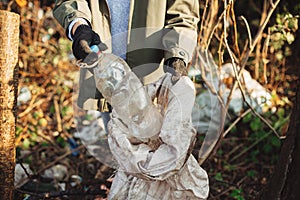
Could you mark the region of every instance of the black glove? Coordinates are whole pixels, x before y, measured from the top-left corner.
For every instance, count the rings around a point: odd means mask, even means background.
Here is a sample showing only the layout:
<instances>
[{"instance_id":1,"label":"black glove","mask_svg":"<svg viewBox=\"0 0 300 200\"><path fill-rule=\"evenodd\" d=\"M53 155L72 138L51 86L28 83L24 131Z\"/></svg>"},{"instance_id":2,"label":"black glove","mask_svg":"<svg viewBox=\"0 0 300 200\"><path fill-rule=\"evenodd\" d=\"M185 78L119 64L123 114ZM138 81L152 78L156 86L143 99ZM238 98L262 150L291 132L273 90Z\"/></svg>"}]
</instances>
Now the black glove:
<instances>
[{"instance_id":1,"label":"black glove","mask_svg":"<svg viewBox=\"0 0 300 200\"><path fill-rule=\"evenodd\" d=\"M107 46L101 42L99 35L91 29L91 27L87 25L79 25L76 29L76 30L73 36L73 41L72 48L74 56L79 60L84 60L87 56L87 55L91 53L93 51L89 48L93 45L98 45L100 51L106 50L107 48Z\"/></svg>"},{"instance_id":2,"label":"black glove","mask_svg":"<svg viewBox=\"0 0 300 200\"><path fill-rule=\"evenodd\" d=\"M184 61L181 59L176 57L172 57L165 61L165 65L170 69L166 71L171 72L169 73L173 74L172 80L174 84L179 80L181 76L187 76L188 74L187 68Z\"/></svg>"}]
</instances>

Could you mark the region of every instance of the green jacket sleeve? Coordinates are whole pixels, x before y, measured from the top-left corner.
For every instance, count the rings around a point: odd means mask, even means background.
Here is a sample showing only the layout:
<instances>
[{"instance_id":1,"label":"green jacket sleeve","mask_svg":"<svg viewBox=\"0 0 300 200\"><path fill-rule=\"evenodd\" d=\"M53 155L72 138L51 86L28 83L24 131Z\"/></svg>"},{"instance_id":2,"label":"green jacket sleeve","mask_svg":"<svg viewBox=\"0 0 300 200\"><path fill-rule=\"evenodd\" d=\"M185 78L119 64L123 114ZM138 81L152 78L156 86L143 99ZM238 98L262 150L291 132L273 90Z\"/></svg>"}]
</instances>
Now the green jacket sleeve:
<instances>
[{"instance_id":1,"label":"green jacket sleeve","mask_svg":"<svg viewBox=\"0 0 300 200\"><path fill-rule=\"evenodd\" d=\"M186 1L180 0L168 0L167 3L166 18L165 23L165 27L168 31L163 38L163 44L165 49L167 49L165 52L165 59L173 57L178 57L182 59L187 63L191 60L193 52L196 46L197 40L197 25L199 21L199 4L198 0L190 0Z\"/></svg>"},{"instance_id":2,"label":"green jacket sleeve","mask_svg":"<svg viewBox=\"0 0 300 200\"><path fill-rule=\"evenodd\" d=\"M88 5L87 1L81 0L74 1L70 1L56 0L54 9L53 10L53 14L56 19L64 28L67 32L68 27L71 22L72 21L77 18L82 18L86 19L90 24L91 20L91 12Z\"/></svg>"}]
</instances>

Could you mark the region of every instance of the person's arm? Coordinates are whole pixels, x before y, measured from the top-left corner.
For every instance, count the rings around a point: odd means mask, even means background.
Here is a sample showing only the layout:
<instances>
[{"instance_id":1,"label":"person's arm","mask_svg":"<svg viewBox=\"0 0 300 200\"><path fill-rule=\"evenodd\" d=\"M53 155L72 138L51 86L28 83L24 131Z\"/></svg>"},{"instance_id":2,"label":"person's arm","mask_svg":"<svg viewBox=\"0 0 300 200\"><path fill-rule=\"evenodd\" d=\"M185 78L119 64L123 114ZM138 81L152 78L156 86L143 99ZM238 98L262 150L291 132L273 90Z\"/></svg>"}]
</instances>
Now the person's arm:
<instances>
[{"instance_id":1,"label":"person's arm","mask_svg":"<svg viewBox=\"0 0 300 200\"><path fill-rule=\"evenodd\" d=\"M77 28L81 25L89 25L89 23L83 18L77 18L75 19L70 23L68 27L67 32L68 35L67 35L69 39L73 40L73 35L74 35Z\"/></svg>"},{"instance_id":2,"label":"person's arm","mask_svg":"<svg viewBox=\"0 0 300 200\"><path fill-rule=\"evenodd\" d=\"M55 2L55 6L53 10L53 14L55 18L59 23L66 31L67 36L68 34L68 30L69 26L73 20L78 19L78 18L85 19L88 24L90 25L91 19L91 12L88 5L87 1L83 0L71 1L66 1L58 0ZM72 27L74 27L72 31L74 35L76 29L80 24L84 23L83 21L79 21Z\"/></svg>"},{"instance_id":3,"label":"person's arm","mask_svg":"<svg viewBox=\"0 0 300 200\"><path fill-rule=\"evenodd\" d=\"M92 30L91 21L91 12L89 7L87 1L77 0L79 1L64 1L56 0L55 6L53 10L53 14L56 19L64 28L69 39L73 41L72 48L74 56L78 59L89 64L93 64L97 61L97 57L89 60L85 59L92 51L90 47L93 45L98 45L101 51L106 50L108 46L104 45L99 46L102 43L99 36L96 32Z\"/></svg>"},{"instance_id":4,"label":"person's arm","mask_svg":"<svg viewBox=\"0 0 300 200\"><path fill-rule=\"evenodd\" d=\"M165 50L165 61L173 57L179 58L183 60L187 64L191 60L193 52L196 46L197 40L197 27L199 20L199 0L167 0L166 19L165 23L165 27L167 31L163 38L163 43Z\"/></svg>"}]
</instances>

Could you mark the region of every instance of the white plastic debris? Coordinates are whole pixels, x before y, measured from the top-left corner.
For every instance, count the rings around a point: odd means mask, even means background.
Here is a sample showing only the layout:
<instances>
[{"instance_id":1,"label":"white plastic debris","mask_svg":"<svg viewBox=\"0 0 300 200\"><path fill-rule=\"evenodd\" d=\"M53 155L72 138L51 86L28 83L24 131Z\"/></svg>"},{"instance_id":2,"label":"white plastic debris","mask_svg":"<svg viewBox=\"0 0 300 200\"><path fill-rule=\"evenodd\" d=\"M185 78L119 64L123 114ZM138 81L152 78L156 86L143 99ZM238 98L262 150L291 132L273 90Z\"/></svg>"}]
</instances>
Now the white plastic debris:
<instances>
[{"instance_id":1,"label":"white plastic debris","mask_svg":"<svg viewBox=\"0 0 300 200\"><path fill-rule=\"evenodd\" d=\"M82 144L84 145L87 150L89 154L93 156L102 163L107 165L113 168L116 164L110 151L109 144L108 146L107 139L107 134L106 134L104 126L103 121L100 117L96 119L92 119L87 126L82 126L81 129L74 133L74 137L80 139Z\"/></svg>"},{"instance_id":2,"label":"white plastic debris","mask_svg":"<svg viewBox=\"0 0 300 200\"><path fill-rule=\"evenodd\" d=\"M30 175L34 174L33 173L30 168L29 164L23 163L23 167L20 165L22 164L17 163L15 167L15 173L14 186L17 188L19 188L26 183L29 179L29 178L26 173L27 172ZM24 167L26 171L26 172L25 172L23 168Z\"/></svg>"},{"instance_id":3,"label":"white plastic debris","mask_svg":"<svg viewBox=\"0 0 300 200\"><path fill-rule=\"evenodd\" d=\"M193 111L193 123L199 133L206 133L210 129L218 131L219 126L218 124L221 120L216 118L216 108L221 108L218 106L219 98L209 90L205 90L197 95L195 105ZM271 101L271 93L264 88L260 83L253 79L248 71L244 69L241 73L243 78L241 79L241 83L243 88L244 94L245 99L251 107L261 114L272 106ZM237 87L231 94L231 99L229 103L228 114L229 112L230 117L234 118L240 115L243 110L248 107L243 98L241 90ZM233 64L229 63L222 66L222 70L220 76L221 81L222 85L218 86L217 84L219 83L217 76L211 82L215 83L216 88L222 88L223 97L221 97L224 101L225 104L230 93L231 88L227 88L222 80L225 78L234 78ZM226 125L231 119L227 117L224 121Z\"/></svg>"},{"instance_id":4,"label":"white plastic debris","mask_svg":"<svg viewBox=\"0 0 300 200\"><path fill-rule=\"evenodd\" d=\"M257 112L262 114L266 109L267 108L271 108L272 105L271 100L271 93L265 88L257 81L252 78L250 74L247 70L243 69L241 73L242 75L241 83L244 91L245 99L253 109L255 109ZM242 93L240 89L238 87L233 93L232 98L229 109L231 111L237 116L239 115L243 108L247 107L243 99ZM234 76L233 67L231 63L228 63L222 66L222 73L226 76L228 76L234 78ZM225 98L225 100L228 96L231 88L226 88L225 93L226 91ZM239 70L238 66L236 70Z\"/></svg>"},{"instance_id":5,"label":"white plastic debris","mask_svg":"<svg viewBox=\"0 0 300 200\"><path fill-rule=\"evenodd\" d=\"M72 175L71 177L71 181L70 185L73 187L74 187L81 184L82 180L82 177L78 175Z\"/></svg>"},{"instance_id":6,"label":"white plastic debris","mask_svg":"<svg viewBox=\"0 0 300 200\"><path fill-rule=\"evenodd\" d=\"M32 96L30 91L28 87L26 86L25 86L21 88L20 91L20 92L17 98L17 104L18 106L22 104L23 103L27 103L30 99L31 101Z\"/></svg>"},{"instance_id":7,"label":"white plastic debris","mask_svg":"<svg viewBox=\"0 0 300 200\"><path fill-rule=\"evenodd\" d=\"M55 165L48 169L46 169L42 175L45 178L53 179L57 181L63 181L68 175L68 168L65 166L61 164L56 164L58 165Z\"/></svg>"}]
</instances>

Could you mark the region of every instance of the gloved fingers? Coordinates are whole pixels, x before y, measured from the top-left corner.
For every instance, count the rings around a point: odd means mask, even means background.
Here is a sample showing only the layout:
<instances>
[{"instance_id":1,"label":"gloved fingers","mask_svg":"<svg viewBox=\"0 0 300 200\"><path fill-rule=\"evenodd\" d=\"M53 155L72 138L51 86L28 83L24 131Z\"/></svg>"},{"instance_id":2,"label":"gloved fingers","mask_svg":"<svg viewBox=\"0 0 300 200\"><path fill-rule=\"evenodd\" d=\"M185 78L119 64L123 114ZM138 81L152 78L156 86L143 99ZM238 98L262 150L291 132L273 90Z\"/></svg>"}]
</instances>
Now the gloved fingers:
<instances>
[{"instance_id":1,"label":"gloved fingers","mask_svg":"<svg viewBox=\"0 0 300 200\"><path fill-rule=\"evenodd\" d=\"M92 35L90 46L95 45L97 45L101 43L100 37L97 33L96 34L93 30Z\"/></svg>"},{"instance_id":2,"label":"gloved fingers","mask_svg":"<svg viewBox=\"0 0 300 200\"><path fill-rule=\"evenodd\" d=\"M98 44L98 47L100 51L104 51L108 49L107 45L106 44L101 42L101 43Z\"/></svg>"},{"instance_id":3,"label":"gloved fingers","mask_svg":"<svg viewBox=\"0 0 300 200\"><path fill-rule=\"evenodd\" d=\"M182 76L187 76L188 74L187 69L185 63L182 59L176 57L170 58L164 62L167 68L166 71L173 75L172 76L171 80L174 86L181 77Z\"/></svg>"},{"instance_id":4,"label":"gloved fingers","mask_svg":"<svg viewBox=\"0 0 300 200\"><path fill-rule=\"evenodd\" d=\"M187 69L185 65L184 61L178 58L174 58L170 63L170 67L174 68L176 72L177 72L182 76L187 76L188 74Z\"/></svg>"},{"instance_id":5,"label":"gloved fingers","mask_svg":"<svg viewBox=\"0 0 300 200\"><path fill-rule=\"evenodd\" d=\"M78 26L75 32L73 37L73 41L72 48L74 56L79 60L83 60L93 51L89 48L93 45L97 45L101 44L100 36L95 32L94 32L90 26L86 25L81 25L79 26ZM104 48L103 46L100 48Z\"/></svg>"},{"instance_id":6,"label":"gloved fingers","mask_svg":"<svg viewBox=\"0 0 300 200\"><path fill-rule=\"evenodd\" d=\"M73 53L76 59L81 60L82 60L90 53L91 53L90 45L89 44L90 42L84 39L76 39L76 37L73 41L72 48Z\"/></svg>"},{"instance_id":7,"label":"gloved fingers","mask_svg":"<svg viewBox=\"0 0 300 200\"><path fill-rule=\"evenodd\" d=\"M79 44L81 51L83 51L83 53L88 54L92 52L91 48L90 47L90 46L86 40L81 40L80 39Z\"/></svg>"},{"instance_id":8,"label":"gloved fingers","mask_svg":"<svg viewBox=\"0 0 300 200\"><path fill-rule=\"evenodd\" d=\"M82 56L84 56L84 60L83 58L82 62L89 64L87 65L92 65L94 63L98 60L98 56L96 52L93 52L91 48L90 49L90 45L84 40L81 40L80 43L80 45L82 49L81 54L82 52Z\"/></svg>"}]
</instances>

